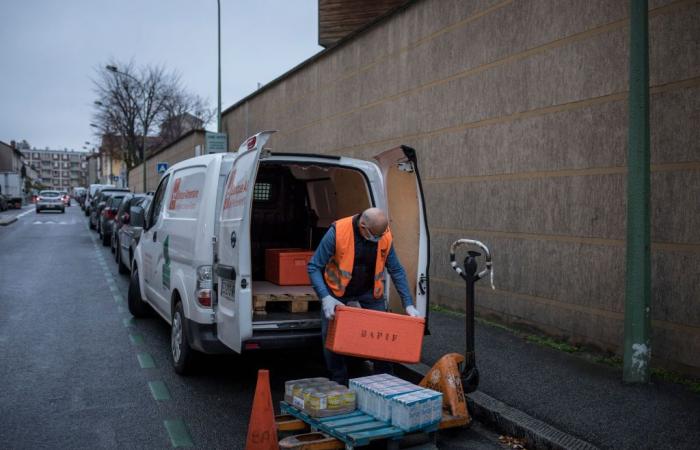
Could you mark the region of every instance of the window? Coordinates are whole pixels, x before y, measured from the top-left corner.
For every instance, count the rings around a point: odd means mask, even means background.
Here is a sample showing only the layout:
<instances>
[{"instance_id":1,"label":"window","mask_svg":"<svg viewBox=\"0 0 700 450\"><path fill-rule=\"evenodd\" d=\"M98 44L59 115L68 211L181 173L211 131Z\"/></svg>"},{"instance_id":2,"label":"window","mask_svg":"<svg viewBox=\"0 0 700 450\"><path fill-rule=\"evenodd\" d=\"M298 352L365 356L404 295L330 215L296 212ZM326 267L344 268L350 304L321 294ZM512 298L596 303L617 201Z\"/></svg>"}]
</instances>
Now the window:
<instances>
[{"instance_id":1,"label":"window","mask_svg":"<svg viewBox=\"0 0 700 450\"><path fill-rule=\"evenodd\" d=\"M271 183L255 183L253 193L253 201L261 201L265 202L271 200Z\"/></svg>"},{"instance_id":2,"label":"window","mask_svg":"<svg viewBox=\"0 0 700 450\"><path fill-rule=\"evenodd\" d=\"M169 175L162 179L158 187L153 199L152 206L150 209L148 222L149 228L153 226L157 220L161 212L168 183Z\"/></svg>"}]
</instances>

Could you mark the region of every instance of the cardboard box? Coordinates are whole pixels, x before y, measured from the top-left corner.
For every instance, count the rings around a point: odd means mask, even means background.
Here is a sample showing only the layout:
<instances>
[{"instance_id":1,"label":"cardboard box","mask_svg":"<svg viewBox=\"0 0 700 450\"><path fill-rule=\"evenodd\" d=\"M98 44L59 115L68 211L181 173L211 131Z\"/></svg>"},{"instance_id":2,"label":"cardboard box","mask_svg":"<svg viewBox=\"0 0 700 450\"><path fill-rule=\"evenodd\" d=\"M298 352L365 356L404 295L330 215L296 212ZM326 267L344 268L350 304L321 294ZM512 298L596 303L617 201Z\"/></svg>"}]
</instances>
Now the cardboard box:
<instances>
[{"instance_id":1,"label":"cardboard box","mask_svg":"<svg viewBox=\"0 0 700 450\"><path fill-rule=\"evenodd\" d=\"M309 250L292 248L290 249L266 249L265 254L265 276L266 280L279 285L311 285L310 280L308 276L307 267L308 262L313 255L313 251Z\"/></svg>"},{"instance_id":2,"label":"cardboard box","mask_svg":"<svg viewBox=\"0 0 700 450\"><path fill-rule=\"evenodd\" d=\"M372 359L409 363L420 363L425 320L404 315L343 306L338 306L335 311L335 319L330 322L326 342L326 347L335 353Z\"/></svg>"}]
</instances>

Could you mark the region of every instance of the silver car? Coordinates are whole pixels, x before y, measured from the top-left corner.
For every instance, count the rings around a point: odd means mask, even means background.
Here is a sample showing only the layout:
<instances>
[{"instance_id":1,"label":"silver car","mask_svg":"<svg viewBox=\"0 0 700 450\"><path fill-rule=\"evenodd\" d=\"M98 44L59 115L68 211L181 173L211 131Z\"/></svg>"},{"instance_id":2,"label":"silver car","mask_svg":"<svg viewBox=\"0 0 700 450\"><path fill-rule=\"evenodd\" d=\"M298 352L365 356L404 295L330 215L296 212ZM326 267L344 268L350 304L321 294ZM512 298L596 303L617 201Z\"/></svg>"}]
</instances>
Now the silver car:
<instances>
[{"instance_id":1,"label":"silver car","mask_svg":"<svg viewBox=\"0 0 700 450\"><path fill-rule=\"evenodd\" d=\"M37 213L39 213L44 210L54 210L62 212L60 213L65 213L65 207L61 193L58 191L49 190L45 190L40 192L36 202L35 208Z\"/></svg>"}]
</instances>

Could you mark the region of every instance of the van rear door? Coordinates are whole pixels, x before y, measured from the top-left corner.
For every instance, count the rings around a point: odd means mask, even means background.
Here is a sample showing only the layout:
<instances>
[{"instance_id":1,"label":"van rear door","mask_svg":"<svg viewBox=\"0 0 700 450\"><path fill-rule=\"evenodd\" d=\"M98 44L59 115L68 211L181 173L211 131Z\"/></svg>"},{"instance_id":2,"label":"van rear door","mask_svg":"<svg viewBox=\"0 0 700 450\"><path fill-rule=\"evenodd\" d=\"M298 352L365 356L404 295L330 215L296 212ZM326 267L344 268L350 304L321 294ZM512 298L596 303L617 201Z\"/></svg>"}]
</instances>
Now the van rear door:
<instances>
[{"instance_id":1,"label":"van rear door","mask_svg":"<svg viewBox=\"0 0 700 450\"><path fill-rule=\"evenodd\" d=\"M409 287L416 301L416 307L427 320L429 310L428 282L429 266L429 238L423 193L418 168L415 149L405 146L400 146L384 152L374 157L380 167L383 179L394 249L406 271ZM389 288L389 310L396 312L403 312L400 299L393 285Z\"/></svg>"},{"instance_id":2,"label":"van rear door","mask_svg":"<svg viewBox=\"0 0 700 450\"><path fill-rule=\"evenodd\" d=\"M216 313L218 337L223 343L237 352L241 352L241 342L252 335L252 283L250 245L250 224L253 188L257 174L260 155L266 143L274 131L265 131L251 137L244 142L239 149L227 178L219 215L218 250L218 259L215 270L218 281L218 303Z\"/></svg>"}]
</instances>

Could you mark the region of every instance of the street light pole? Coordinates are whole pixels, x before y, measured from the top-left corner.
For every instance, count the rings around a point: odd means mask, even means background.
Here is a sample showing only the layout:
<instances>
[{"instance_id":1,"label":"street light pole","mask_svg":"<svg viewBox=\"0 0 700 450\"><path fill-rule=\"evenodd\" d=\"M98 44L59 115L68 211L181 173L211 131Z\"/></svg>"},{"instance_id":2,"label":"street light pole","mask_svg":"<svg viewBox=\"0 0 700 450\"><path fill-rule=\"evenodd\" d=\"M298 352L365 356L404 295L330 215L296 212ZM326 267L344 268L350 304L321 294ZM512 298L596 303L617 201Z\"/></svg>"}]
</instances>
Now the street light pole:
<instances>
[{"instance_id":1,"label":"street light pole","mask_svg":"<svg viewBox=\"0 0 700 450\"><path fill-rule=\"evenodd\" d=\"M222 129L221 112L221 29L220 6L220 0L217 0L217 7L218 29L218 35L217 33L218 40L218 98L217 121L217 132L221 133Z\"/></svg>"},{"instance_id":2,"label":"street light pole","mask_svg":"<svg viewBox=\"0 0 700 450\"><path fill-rule=\"evenodd\" d=\"M145 146L146 140L146 131L145 126L143 126L142 135L141 160L142 164L143 186L143 191L144 193L148 192L147 188L146 155L146 150ZM127 73L119 71L117 67L112 65L108 65L104 68L114 73L129 77L136 82L139 86L142 92L144 99L144 104L145 106L146 95L146 91L142 83L138 79L131 75ZM141 112L138 113L141 116L142 126L144 123L143 117Z\"/></svg>"}]
</instances>

